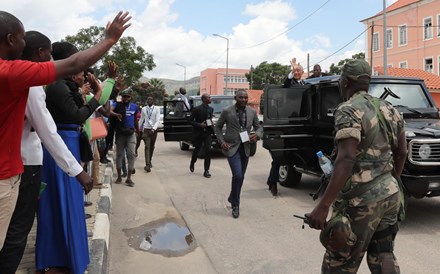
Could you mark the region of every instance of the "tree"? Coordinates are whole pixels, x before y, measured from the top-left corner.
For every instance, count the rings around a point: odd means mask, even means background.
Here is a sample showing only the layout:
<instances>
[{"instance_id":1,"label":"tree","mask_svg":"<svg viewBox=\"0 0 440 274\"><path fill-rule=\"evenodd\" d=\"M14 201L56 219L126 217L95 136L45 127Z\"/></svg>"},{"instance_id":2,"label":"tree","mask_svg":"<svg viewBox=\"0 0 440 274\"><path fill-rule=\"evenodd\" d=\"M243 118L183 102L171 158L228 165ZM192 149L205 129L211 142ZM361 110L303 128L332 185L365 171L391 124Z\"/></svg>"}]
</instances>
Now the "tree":
<instances>
[{"instance_id":1,"label":"tree","mask_svg":"<svg viewBox=\"0 0 440 274\"><path fill-rule=\"evenodd\" d=\"M251 66L251 71L245 74L245 76L250 83L252 83L251 89L263 89L265 84L269 84L282 85L285 79L291 70L291 67L286 65L282 65L278 63L268 63L266 61L261 63L257 67L253 68Z\"/></svg>"},{"instance_id":2,"label":"tree","mask_svg":"<svg viewBox=\"0 0 440 274\"><path fill-rule=\"evenodd\" d=\"M136 42L134 38L129 36L124 36L112 48L110 51L105 54L99 63L95 64L95 74L100 78L104 78L107 71L106 62L110 60L114 61L118 66L118 73L122 76L125 86L131 86L136 83L145 70L151 71L156 65L154 62L153 56L147 52L140 46L136 46ZM75 45L79 50L83 50L89 48L94 45L104 37L104 28L93 26L86 29L81 29L75 36L68 36L63 40Z\"/></svg>"},{"instance_id":3,"label":"tree","mask_svg":"<svg viewBox=\"0 0 440 274\"><path fill-rule=\"evenodd\" d=\"M147 97L152 96L154 99L156 105L162 105L163 103L164 97L168 97L168 96L165 90L165 86L161 79L153 78L147 83L137 83L131 86L133 101L134 101L142 105L146 105L146 101Z\"/></svg>"},{"instance_id":4,"label":"tree","mask_svg":"<svg viewBox=\"0 0 440 274\"><path fill-rule=\"evenodd\" d=\"M339 61L337 65L334 65L334 63L331 64L330 69L330 73L337 75L339 75L341 74L341 70L343 66L348 60L355 59L365 59L365 53L363 52L362 52L352 55L352 58L347 58L343 60Z\"/></svg>"}]
</instances>

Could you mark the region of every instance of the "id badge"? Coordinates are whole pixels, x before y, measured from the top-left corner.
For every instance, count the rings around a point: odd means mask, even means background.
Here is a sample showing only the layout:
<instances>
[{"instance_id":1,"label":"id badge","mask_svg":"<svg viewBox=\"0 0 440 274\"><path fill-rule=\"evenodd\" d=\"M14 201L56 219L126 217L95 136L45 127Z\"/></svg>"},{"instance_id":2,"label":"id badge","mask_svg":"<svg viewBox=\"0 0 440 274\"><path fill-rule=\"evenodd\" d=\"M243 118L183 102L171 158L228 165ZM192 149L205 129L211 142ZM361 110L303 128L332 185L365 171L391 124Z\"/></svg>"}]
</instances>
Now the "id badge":
<instances>
[{"instance_id":1,"label":"id badge","mask_svg":"<svg viewBox=\"0 0 440 274\"><path fill-rule=\"evenodd\" d=\"M240 131L240 136L242 143L249 142L250 138L249 140L249 135L247 131L242 131L241 133Z\"/></svg>"},{"instance_id":2,"label":"id badge","mask_svg":"<svg viewBox=\"0 0 440 274\"><path fill-rule=\"evenodd\" d=\"M206 121L206 125L208 126L212 126L212 121L213 120L209 119L207 120Z\"/></svg>"}]
</instances>

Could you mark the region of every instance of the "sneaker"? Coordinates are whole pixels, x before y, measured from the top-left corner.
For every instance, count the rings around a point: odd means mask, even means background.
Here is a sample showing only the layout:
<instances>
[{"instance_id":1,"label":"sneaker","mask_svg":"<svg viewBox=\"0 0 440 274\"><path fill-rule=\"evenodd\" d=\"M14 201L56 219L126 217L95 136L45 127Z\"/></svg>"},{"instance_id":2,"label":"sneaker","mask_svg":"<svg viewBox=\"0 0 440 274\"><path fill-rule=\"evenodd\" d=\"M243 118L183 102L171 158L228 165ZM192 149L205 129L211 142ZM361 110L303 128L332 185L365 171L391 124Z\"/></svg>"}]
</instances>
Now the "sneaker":
<instances>
[{"instance_id":1,"label":"sneaker","mask_svg":"<svg viewBox=\"0 0 440 274\"><path fill-rule=\"evenodd\" d=\"M115 184L120 184L122 182L122 178L120 177L118 177L115 182Z\"/></svg>"},{"instance_id":2,"label":"sneaker","mask_svg":"<svg viewBox=\"0 0 440 274\"><path fill-rule=\"evenodd\" d=\"M130 179L128 179L124 182L128 185L126 186L134 187L135 183Z\"/></svg>"},{"instance_id":3,"label":"sneaker","mask_svg":"<svg viewBox=\"0 0 440 274\"><path fill-rule=\"evenodd\" d=\"M232 214L233 218L238 218L239 216L239 206L232 206Z\"/></svg>"},{"instance_id":4,"label":"sneaker","mask_svg":"<svg viewBox=\"0 0 440 274\"><path fill-rule=\"evenodd\" d=\"M148 165L144 167L144 170L147 172L151 172L151 169L149 165Z\"/></svg>"}]
</instances>

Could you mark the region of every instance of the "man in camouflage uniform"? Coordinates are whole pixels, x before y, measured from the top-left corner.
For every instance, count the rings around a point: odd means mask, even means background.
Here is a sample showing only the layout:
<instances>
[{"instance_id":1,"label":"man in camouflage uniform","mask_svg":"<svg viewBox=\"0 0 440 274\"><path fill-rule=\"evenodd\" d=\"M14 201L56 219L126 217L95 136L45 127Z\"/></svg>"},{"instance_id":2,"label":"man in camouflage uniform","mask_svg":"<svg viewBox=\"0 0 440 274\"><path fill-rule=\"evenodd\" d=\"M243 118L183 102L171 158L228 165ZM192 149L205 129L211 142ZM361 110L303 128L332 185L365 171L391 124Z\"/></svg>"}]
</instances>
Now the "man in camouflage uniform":
<instances>
[{"instance_id":1,"label":"man in camouflage uniform","mask_svg":"<svg viewBox=\"0 0 440 274\"><path fill-rule=\"evenodd\" d=\"M339 106L335 114L335 139L336 159L334 163L334 169L327 188L320 201L309 216L309 226L326 232L330 225L326 225L326 219L330 207L333 203L333 215L339 212L344 214L350 220L352 233L356 241L349 241L341 248L341 243L336 243L337 249L325 245L329 242L336 242L326 239L321 239L326 249L322 266L322 273L356 273L366 251L368 265L372 273L401 273L393 252L394 240L397 230L397 222L400 205L399 187L395 178L399 178L403 168L407 151L403 124L403 120L398 111L385 101L373 97L367 94L371 77L371 68L365 60L355 59L347 62L342 69L342 74L339 81L341 95L346 101ZM339 238L335 233L320 234L323 236Z\"/></svg>"}]
</instances>

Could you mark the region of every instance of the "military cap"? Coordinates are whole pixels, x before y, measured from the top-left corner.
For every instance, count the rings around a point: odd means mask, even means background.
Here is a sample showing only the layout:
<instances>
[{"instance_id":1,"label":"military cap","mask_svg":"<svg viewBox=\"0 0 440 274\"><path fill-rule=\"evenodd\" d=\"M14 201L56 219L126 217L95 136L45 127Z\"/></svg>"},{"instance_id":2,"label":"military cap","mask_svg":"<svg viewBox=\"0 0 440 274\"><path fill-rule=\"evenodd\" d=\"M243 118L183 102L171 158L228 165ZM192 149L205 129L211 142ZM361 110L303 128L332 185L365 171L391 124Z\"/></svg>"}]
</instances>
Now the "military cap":
<instances>
[{"instance_id":1,"label":"military cap","mask_svg":"<svg viewBox=\"0 0 440 274\"><path fill-rule=\"evenodd\" d=\"M348 61L347 61L343 67L342 68L342 75L354 80L361 80L358 78L363 77L367 77L371 79L372 70L369 64L363 59L352 59Z\"/></svg>"},{"instance_id":2,"label":"military cap","mask_svg":"<svg viewBox=\"0 0 440 274\"><path fill-rule=\"evenodd\" d=\"M328 250L335 252L345 250L355 244L357 239L356 235L352 232L350 222L348 218L339 213L327 222L324 229L320 232L320 241L324 247Z\"/></svg>"}]
</instances>

